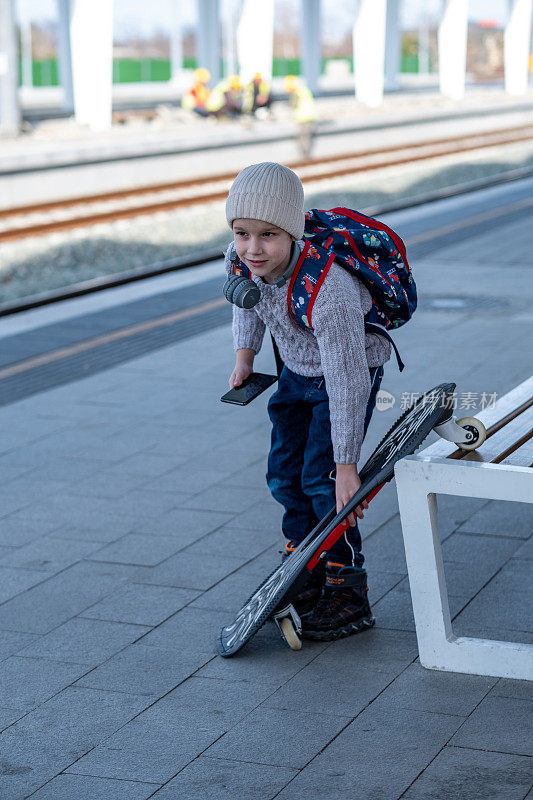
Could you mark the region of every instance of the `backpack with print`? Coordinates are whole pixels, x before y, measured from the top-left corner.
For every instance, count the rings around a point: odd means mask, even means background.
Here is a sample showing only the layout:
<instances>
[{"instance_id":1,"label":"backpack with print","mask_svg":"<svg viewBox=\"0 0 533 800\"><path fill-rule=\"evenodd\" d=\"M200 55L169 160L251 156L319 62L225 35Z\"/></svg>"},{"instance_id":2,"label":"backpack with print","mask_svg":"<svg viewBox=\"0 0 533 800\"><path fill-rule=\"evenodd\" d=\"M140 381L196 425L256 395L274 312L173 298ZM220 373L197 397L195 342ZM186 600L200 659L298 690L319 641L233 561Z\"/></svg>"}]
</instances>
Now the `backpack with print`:
<instances>
[{"instance_id":1,"label":"backpack with print","mask_svg":"<svg viewBox=\"0 0 533 800\"><path fill-rule=\"evenodd\" d=\"M417 302L416 286L407 259L404 243L398 235L382 222L346 208L339 207L328 210L311 209L305 216L304 250L291 278L288 293L289 312L296 322L312 330L312 308L316 297L331 265L335 261L362 280L372 297L372 307L365 319L365 330L385 336L393 345L401 370L403 365L392 340L386 331L397 328L406 323L415 311Z\"/></svg>"}]
</instances>

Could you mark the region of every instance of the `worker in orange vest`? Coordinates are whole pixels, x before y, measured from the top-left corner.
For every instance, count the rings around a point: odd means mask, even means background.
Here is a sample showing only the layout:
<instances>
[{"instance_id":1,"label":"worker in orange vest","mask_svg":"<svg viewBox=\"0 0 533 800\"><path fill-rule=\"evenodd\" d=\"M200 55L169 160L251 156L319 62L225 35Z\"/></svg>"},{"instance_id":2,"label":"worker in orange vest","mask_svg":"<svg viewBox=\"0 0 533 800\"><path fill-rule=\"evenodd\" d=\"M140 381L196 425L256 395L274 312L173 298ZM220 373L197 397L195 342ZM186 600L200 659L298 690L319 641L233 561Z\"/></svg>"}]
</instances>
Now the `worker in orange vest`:
<instances>
[{"instance_id":1,"label":"worker in orange vest","mask_svg":"<svg viewBox=\"0 0 533 800\"><path fill-rule=\"evenodd\" d=\"M204 68L197 68L194 73L194 82L182 99L182 107L187 110L191 111L203 117L209 116L209 112L206 108L206 104L211 94L211 91L208 85L211 76L209 71Z\"/></svg>"}]
</instances>

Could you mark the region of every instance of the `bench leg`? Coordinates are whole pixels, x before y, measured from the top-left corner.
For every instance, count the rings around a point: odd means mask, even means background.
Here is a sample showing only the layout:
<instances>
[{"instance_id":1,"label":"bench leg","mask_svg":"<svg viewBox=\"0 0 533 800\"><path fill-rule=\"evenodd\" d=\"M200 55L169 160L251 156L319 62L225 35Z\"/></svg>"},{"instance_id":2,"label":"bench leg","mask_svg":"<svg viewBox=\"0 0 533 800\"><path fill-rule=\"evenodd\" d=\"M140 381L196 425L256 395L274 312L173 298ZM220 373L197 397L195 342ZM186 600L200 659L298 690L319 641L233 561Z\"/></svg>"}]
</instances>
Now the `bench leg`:
<instances>
[{"instance_id":1,"label":"bench leg","mask_svg":"<svg viewBox=\"0 0 533 800\"><path fill-rule=\"evenodd\" d=\"M533 680L533 645L454 636L451 624L438 524L436 493L522 502L533 502L532 470L513 466L451 461L441 458L425 459L423 455L415 455L401 460L395 467L396 484L421 664L426 668L500 677Z\"/></svg>"}]
</instances>

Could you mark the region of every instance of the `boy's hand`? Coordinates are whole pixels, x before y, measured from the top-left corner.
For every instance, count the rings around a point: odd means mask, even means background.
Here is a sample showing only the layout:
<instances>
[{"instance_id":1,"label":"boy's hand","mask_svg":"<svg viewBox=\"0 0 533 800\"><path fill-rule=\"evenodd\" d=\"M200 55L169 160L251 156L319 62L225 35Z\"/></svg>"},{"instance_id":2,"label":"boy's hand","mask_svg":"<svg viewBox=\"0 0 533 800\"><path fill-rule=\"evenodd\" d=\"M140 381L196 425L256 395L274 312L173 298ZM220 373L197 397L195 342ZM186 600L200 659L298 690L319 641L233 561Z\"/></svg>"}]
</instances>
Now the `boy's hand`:
<instances>
[{"instance_id":1,"label":"boy's hand","mask_svg":"<svg viewBox=\"0 0 533 800\"><path fill-rule=\"evenodd\" d=\"M361 486L361 481L358 475L356 465L354 464L336 464L336 503L337 513L341 511ZM349 525L353 527L356 523L356 516L361 519L364 517L363 510L367 510L368 506L367 500L362 502L347 518Z\"/></svg>"},{"instance_id":2,"label":"boy's hand","mask_svg":"<svg viewBox=\"0 0 533 800\"><path fill-rule=\"evenodd\" d=\"M249 377L253 370L253 363L255 355L255 351L250 349L238 349L236 357L236 362L235 367L229 379L229 385L231 389L234 388L239 387L244 380Z\"/></svg>"}]
</instances>

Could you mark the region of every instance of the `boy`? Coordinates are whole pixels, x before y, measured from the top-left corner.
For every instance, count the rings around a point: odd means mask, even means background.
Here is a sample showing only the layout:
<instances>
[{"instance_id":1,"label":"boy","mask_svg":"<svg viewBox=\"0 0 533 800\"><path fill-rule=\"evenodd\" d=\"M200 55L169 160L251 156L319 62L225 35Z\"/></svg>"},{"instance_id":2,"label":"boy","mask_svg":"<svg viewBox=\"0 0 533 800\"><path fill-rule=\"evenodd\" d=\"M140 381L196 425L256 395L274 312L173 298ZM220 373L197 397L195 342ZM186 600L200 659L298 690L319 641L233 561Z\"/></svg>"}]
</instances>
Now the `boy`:
<instances>
[{"instance_id":1,"label":"boy","mask_svg":"<svg viewBox=\"0 0 533 800\"><path fill-rule=\"evenodd\" d=\"M304 225L304 189L296 174L281 164L267 162L246 167L233 182L226 204L226 217L235 239L226 253L226 270L231 275L233 262L240 260L248 269L260 293L260 300L251 310L234 306L233 329L236 364L229 380L230 388L237 387L253 370L254 357L260 350L266 326L271 330L284 365L277 387L267 406L273 428L266 480L273 497L285 507L282 525L287 557L334 504L339 511L360 487L357 465L362 440L370 419L383 372L382 366L390 356L390 343L377 334L365 335L364 318L373 303L365 285L334 261L324 278L312 308L313 329L297 325L289 313L287 298L290 277L302 258ZM310 583L294 603L302 618L302 633L305 638L330 639L351 634L375 624L367 597L366 575L356 517L362 518L366 502L347 518L351 527L328 553L327 565L315 568Z\"/></svg>"}]
</instances>

